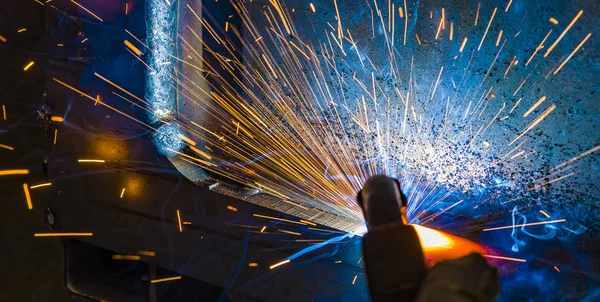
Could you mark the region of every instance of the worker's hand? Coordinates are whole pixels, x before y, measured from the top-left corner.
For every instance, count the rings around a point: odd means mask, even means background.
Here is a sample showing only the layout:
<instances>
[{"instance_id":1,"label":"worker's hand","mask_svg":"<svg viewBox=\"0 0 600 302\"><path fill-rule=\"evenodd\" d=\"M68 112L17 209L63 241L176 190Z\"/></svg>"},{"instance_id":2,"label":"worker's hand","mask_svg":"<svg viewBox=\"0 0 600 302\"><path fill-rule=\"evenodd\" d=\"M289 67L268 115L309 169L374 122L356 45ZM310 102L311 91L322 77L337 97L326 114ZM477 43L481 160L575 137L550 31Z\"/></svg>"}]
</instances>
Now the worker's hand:
<instances>
[{"instance_id":1,"label":"worker's hand","mask_svg":"<svg viewBox=\"0 0 600 302\"><path fill-rule=\"evenodd\" d=\"M443 261L438 263L430 270L422 284L417 302L447 301L458 302L478 302L493 301L499 293L499 276L496 268L489 265L483 257L479 254L474 253L455 260Z\"/></svg>"}]
</instances>

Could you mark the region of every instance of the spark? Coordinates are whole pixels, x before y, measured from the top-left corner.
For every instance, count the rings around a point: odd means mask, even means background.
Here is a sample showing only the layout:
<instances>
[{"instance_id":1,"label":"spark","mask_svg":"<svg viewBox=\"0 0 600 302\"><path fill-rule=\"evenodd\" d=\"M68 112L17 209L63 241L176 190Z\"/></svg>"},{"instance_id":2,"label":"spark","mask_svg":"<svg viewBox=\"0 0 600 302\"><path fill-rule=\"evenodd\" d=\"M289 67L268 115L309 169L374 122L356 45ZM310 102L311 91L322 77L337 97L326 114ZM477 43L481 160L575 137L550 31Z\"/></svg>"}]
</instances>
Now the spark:
<instances>
[{"instance_id":1,"label":"spark","mask_svg":"<svg viewBox=\"0 0 600 302\"><path fill-rule=\"evenodd\" d=\"M485 39L489 29L491 25L497 10L497 7L495 7L493 13L487 26L481 41L479 45L477 50L479 51Z\"/></svg>"},{"instance_id":2,"label":"spark","mask_svg":"<svg viewBox=\"0 0 600 302\"><path fill-rule=\"evenodd\" d=\"M5 44L7 41L7 40L4 36L0 35L0 41L4 42Z\"/></svg>"},{"instance_id":3,"label":"spark","mask_svg":"<svg viewBox=\"0 0 600 302\"><path fill-rule=\"evenodd\" d=\"M450 22L450 33L449 40L452 41L453 39L453 35L454 29L453 22Z\"/></svg>"},{"instance_id":4,"label":"spark","mask_svg":"<svg viewBox=\"0 0 600 302\"><path fill-rule=\"evenodd\" d=\"M459 53L462 53L465 46L467 42L467 37L464 38L459 50Z\"/></svg>"},{"instance_id":5,"label":"spark","mask_svg":"<svg viewBox=\"0 0 600 302\"><path fill-rule=\"evenodd\" d=\"M553 267L556 271L560 273L561 272L559 268L557 266L553 266Z\"/></svg>"},{"instance_id":6,"label":"spark","mask_svg":"<svg viewBox=\"0 0 600 302\"><path fill-rule=\"evenodd\" d=\"M196 146L196 142L189 138L181 134L178 134L178 137L185 141L187 143L192 146ZM200 151L197 149L196 149L196 150Z\"/></svg>"},{"instance_id":7,"label":"spark","mask_svg":"<svg viewBox=\"0 0 600 302\"><path fill-rule=\"evenodd\" d=\"M51 119L52 123L53 122L61 123L64 122L64 118L62 117L56 116L52 116Z\"/></svg>"},{"instance_id":8,"label":"spark","mask_svg":"<svg viewBox=\"0 0 600 302\"><path fill-rule=\"evenodd\" d=\"M58 129L55 129L54 133L54 137L53 144L56 145L57 141L57 135Z\"/></svg>"},{"instance_id":9,"label":"spark","mask_svg":"<svg viewBox=\"0 0 600 302\"><path fill-rule=\"evenodd\" d=\"M32 61L28 63L23 69L25 71L29 70L35 63L36 62Z\"/></svg>"},{"instance_id":10,"label":"spark","mask_svg":"<svg viewBox=\"0 0 600 302\"><path fill-rule=\"evenodd\" d=\"M419 45L421 45L421 42L419 38L418 34L415 33L415 36Z\"/></svg>"},{"instance_id":11,"label":"spark","mask_svg":"<svg viewBox=\"0 0 600 302\"><path fill-rule=\"evenodd\" d=\"M40 184L29 187L29 189L34 189L44 187L50 186L53 184L51 183L43 183L41 184Z\"/></svg>"},{"instance_id":12,"label":"spark","mask_svg":"<svg viewBox=\"0 0 600 302\"><path fill-rule=\"evenodd\" d=\"M147 256L152 257L156 255L156 253L152 251L145 251L141 250L143 251L138 251L138 254L145 256Z\"/></svg>"},{"instance_id":13,"label":"spark","mask_svg":"<svg viewBox=\"0 0 600 302\"><path fill-rule=\"evenodd\" d=\"M31 198L29 189L27 184L23 184L23 187L25 196L27 203L28 209L31 210L32 210L33 207Z\"/></svg>"},{"instance_id":14,"label":"spark","mask_svg":"<svg viewBox=\"0 0 600 302\"><path fill-rule=\"evenodd\" d=\"M227 209L232 211L237 212L237 208L236 208L232 206L229 206L228 204Z\"/></svg>"},{"instance_id":15,"label":"spark","mask_svg":"<svg viewBox=\"0 0 600 302\"><path fill-rule=\"evenodd\" d=\"M509 113L509 114L513 114L512 113L516 108L519 104L521 102L522 98L519 98L515 104L511 109Z\"/></svg>"},{"instance_id":16,"label":"spark","mask_svg":"<svg viewBox=\"0 0 600 302\"><path fill-rule=\"evenodd\" d=\"M123 198L125 192L125 188L122 188L122 190L120 194L120 198Z\"/></svg>"},{"instance_id":17,"label":"spark","mask_svg":"<svg viewBox=\"0 0 600 302\"><path fill-rule=\"evenodd\" d=\"M523 131L512 141L509 144L509 146L513 144L513 143L524 135L532 129L538 124L548 115L557 107L553 104L548 108L537 118Z\"/></svg>"},{"instance_id":18,"label":"spark","mask_svg":"<svg viewBox=\"0 0 600 302\"><path fill-rule=\"evenodd\" d=\"M12 151L15 149L11 146L6 145L2 144L0 144L0 148L6 149Z\"/></svg>"},{"instance_id":19,"label":"spark","mask_svg":"<svg viewBox=\"0 0 600 302\"><path fill-rule=\"evenodd\" d=\"M405 25L404 28L404 34L403 39L404 37L403 45L406 45L407 26L408 24L408 12L407 7L406 0L404 0L404 11L406 11Z\"/></svg>"},{"instance_id":20,"label":"spark","mask_svg":"<svg viewBox=\"0 0 600 302\"><path fill-rule=\"evenodd\" d=\"M592 33L588 33L588 34L580 43L571 53L560 65L553 73L553 75L556 75L562 68L573 56L585 43L590 37Z\"/></svg>"},{"instance_id":21,"label":"spark","mask_svg":"<svg viewBox=\"0 0 600 302\"><path fill-rule=\"evenodd\" d=\"M141 56L142 54L142 52L135 46L130 42L128 40L124 40L124 44L132 51L138 56Z\"/></svg>"},{"instance_id":22,"label":"spark","mask_svg":"<svg viewBox=\"0 0 600 302\"><path fill-rule=\"evenodd\" d=\"M23 29L19 29L18 32L19 33L24 32L28 29L24 28L21 28Z\"/></svg>"},{"instance_id":23,"label":"spark","mask_svg":"<svg viewBox=\"0 0 600 302\"><path fill-rule=\"evenodd\" d=\"M352 284L354 285L357 279L358 275L355 275L353 279Z\"/></svg>"},{"instance_id":24,"label":"spark","mask_svg":"<svg viewBox=\"0 0 600 302\"><path fill-rule=\"evenodd\" d=\"M103 22L103 20L95 14L75 1L73 0L70 1L72 2L84 10L97 19L102 22Z\"/></svg>"},{"instance_id":25,"label":"spark","mask_svg":"<svg viewBox=\"0 0 600 302\"><path fill-rule=\"evenodd\" d=\"M433 99L434 96L439 83L439 81L443 71L443 65L440 69L440 71L437 78L434 88L431 95L430 100Z\"/></svg>"},{"instance_id":26,"label":"spark","mask_svg":"<svg viewBox=\"0 0 600 302\"><path fill-rule=\"evenodd\" d=\"M105 160L95 159L78 159L78 162L81 163L105 163Z\"/></svg>"},{"instance_id":27,"label":"spark","mask_svg":"<svg viewBox=\"0 0 600 302\"><path fill-rule=\"evenodd\" d=\"M258 263L252 262L247 265L250 267L257 267L258 265Z\"/></svg>"},{"instance_id":28,"label":"spark","mask_svg":"<svg viewBox=\"0 0 600 302\"><path fill-rule=\"evenodd\" d=\"M82 44L88 41L90 39L86 37L86 38L83 39L80 43Z\"/></svg>"},{"instance_id":29,"label":"spark","mask_svg":"<svg viewBox=\"0 0 600 302\"><path fill-rule=\"evenodd\" d=\"M500 30L498 36L498 38L497 38L495 46L498 47L502 37L503 31L504 30Z\"/></svg>"},{"instance_id":30,"label":"spark","mask_svg":"<svg viewBox=\"0 0 600 302\"><path fill-rule=\"evenodd\" d=\"M499 256L489 255L482 255L483 257L497 259L512 261L519 262L527 262L526 259L515 258Z\"/></svg>"},{"instance_id":31,"label":"spark","mask_svg":"<svg viewBox=\"0 0 600 302\"><path fill-rule=\"evenodd\" d=\"M7 120L7 117L6 108L4 104L2 106L3 115L3 119L6 120Z\"/></svg>"},{"instance_id":32,"label":"spark","mask_svg":"<svg viewBox=\"0 0 600 302\"><path fill-rule=\"evenodd\" d=\"M85 232L79 233L74 232L72 233L36 233L35 232L34 237L88 237L93 236L93 233L89 232Z\"/></svg>"},{"instance_id":33,"label":"spark","mask_svg":"<svg viewBox=\"0 0 600 302\"><path fill-rule=\"evenodd\" d=\"M267 226L263 226L260 231L262 233L265 231L266 227Z\"/></svg>"},{"instance_id":34,"label":"spark","mask_svg":"<svg viewBox=\"0 0 600 302\"><path fill-rule=\"evenodd\" d=\"M116 255L112 255L112 259L117 260L141 260L141 256L137 255L122 255L114 254Z\"/></svg>"},{"instance_id":35,"label":"spark","mask_svg":"<svg viewBox=\"0 0 600 302\"><path fill-rule=\"evenodd\" d=\"M315 226L317 226L317 224L313 223L312 222L300 219L300 222L310 225Z\"/></svg>"},{"instance_id":36,"label":"spark","mask_svg":"<svg viewBox=\"0 0 600 302\"><path fill-rule=\"evenodd\" d=\"M180 214L180 212L177 208L177 213L178 223L179 231L182 232L182 224Z\"/></svg>"},{"instance_id":37,"label":"spark","mask_svg":"<svg viewBox=\"0 0 600 302\"><path fill-rule=\"evenodd\" d=\"M562 223L566 221L566 219L557 219L559 220L554 220L541 222L518 224L507 226L488 228L483 229L483 231L490 231L506 229L510 229L518 227L524 227L528 226L541 225L557 223Z\"/></svg>"},{"instance_id":38,"label":"spark","mask_svg":"<svg viewBox=\"0 0 600 302\"><path fill-rule=\"evenodd\" d=\"M519 157L525 153L525 151L521 151L519 152L514 155L510 157L510 160L513 160Z\"/></svg>"},{"instance_id":39,"label":"spark","mask_svg":"<svg viewBox=\"0 0 600 302\"><path fill-rule=\"evenodd\" d=\"M550 215L548 215L545 211L541 210L540 211L541 215L542 214L547 218L551 218Z\"/></svg>"},{"instance_id":40,"label":"spark","mask_svg":"<svg viewBox=\"0 0 600 302\"><path fill-rule=\"evenodd\" d=\"M554 18L550 18L549 20L552 24L557 25L558 23L558 21Z\"/></svg>"},{"instance_id":41,"label":"spark","mask_svg":"<svg viewBox=\"0 0 600 302\"><path fill-rule=\"evenodd\" d=\"M299 236L302 234L300 233L291 231L280 229L278 229L278 231L289 234Z\"/></svg>"},{"instance_id":42,"label":"spark","mask_svg":"<svg viewBox=\"0 0 600 302\"><path fill-rule=\"evenodd\" d=\"M435 40L437 40L439 36L443 23L443 19L440 19L437 31L436 30Z\"/></svg>"},{"instance_id":43,"label":"spark","mask_svg":"<svg viewBox=\"0 0 600 302\"><path fill-rule=\"evenodd\" d=\"M583 13L583 10L580 10L578 13L565 29L559 36L555 42L549 47L544 55L544 58L546 58L552 51L561 40L564 36L571 28L576 22Z\"/></svg>"},{"instance_id":44,"label":"spark","mask_svg":"<svg viewBox=\"0 0 600 302\"><path fill-rule=\"evenodd\" d=\"M309 5L312 12L312 13L316 13L316 10L314 5L312 4L314 3L310 3Z\"/></svg>"},{"instance_id":45,"label":"spark","mask_svg":"<svg viewBox=\"0 0 600 302\"><path fill-rule=\"evenodd\" d=\"M265 218L265 219L269 219L286 222L302 225L306 225L306 223L294 221L291 220L274 217L261 215L257 214L253 214L254 217Z\"/></svg>"},{"instance_id":46,"label":"spark","mask_svg":"<svg viewBox=\"0 0 600 302\"><path fill-rule=\"evenodd\" d=\"M542 96L528 111L524 113L523 117L526 117L531 113L538 107L546 100L546 96Z\"/></svg>"},{"instance_id":47,"label":"spark","mask_svg":"<svg viewBox=\"0 0 600 302\"><path fill-rule=\"evenodd\" d=\"M171 281L178 280L182 279L182 276L175 276L174 277L170 277L158 279L149 280L151 281L149 282L153 284L158 283Z\"/></svg>"},{"instance_id":48,"label":"spark","mask_svg":"<svg viewBox=\"0 0 600 302\"><path fill-rule=\"evenodd\" d=\"M562 163L551 169L551 170L555 170L559 168L569 164L582 158L599 150L600 150L600 145L598 145L566 161Z\"/></svg>"},{"instance_id":49,"label":"spark","mask_svg":"<svg viewBox=\"0 0 600 302\"><path fill-rule=\"evenodd\" d=\"M128 15L129 11L129 7L128 3L126 3L125 8L125 14Z\"/></svg>"},{"instance_id":50,"label":"spark","mask_svg":"<svg viewBox=\"0 0 600 302\"><path fill-rule=\"evenodd\" d=\"M29 174L29 170L25 169L16 169L12 170L0 170L0 176L13 175L24 175Z\"/></svg>"},{"instance_id":51,"label":"spark","mask_svg":"<svg viewBox=\"0 0 600 302\"><path fill-rule=\"evenodd\" d=\"M511 5L513 0L509 0L509 1L506 7L505 12L509 12L508 11Z\"/></svg>"},{"instance_id":52,"label":"spark","mask_svg":"<svg viewBox=\"0 0 600 302\"><path fill-rule=\"evenodd\" d=\"M572 176L578 174L578 172L573 172L568 174L557 178L552 180L535 186L527 189L530 191L553 183L564 179Z\"/></svg>"},{"instance_id":53,"label":"spark","mask_svg":"<svg viewBox=\"0 0 600 302\"><path fill-rule=\"evenodd\" d=\"M478 22L480 9L481 3L481 1L478 2L478 3L476 15L474 23L474 27L475 25L476 27Z\"/></svg>"},{"instance_id":54,"label":"spark","mask_svg":"<svg viewBox=\"0 0 600 302\"><path fill-rule=\"evenodd\" d=\"M270 266L270 267L268 268L273 269L277 267L281 266L290 262L289 258L288 260L285 260Z\"/></svg>"}]
</instances>

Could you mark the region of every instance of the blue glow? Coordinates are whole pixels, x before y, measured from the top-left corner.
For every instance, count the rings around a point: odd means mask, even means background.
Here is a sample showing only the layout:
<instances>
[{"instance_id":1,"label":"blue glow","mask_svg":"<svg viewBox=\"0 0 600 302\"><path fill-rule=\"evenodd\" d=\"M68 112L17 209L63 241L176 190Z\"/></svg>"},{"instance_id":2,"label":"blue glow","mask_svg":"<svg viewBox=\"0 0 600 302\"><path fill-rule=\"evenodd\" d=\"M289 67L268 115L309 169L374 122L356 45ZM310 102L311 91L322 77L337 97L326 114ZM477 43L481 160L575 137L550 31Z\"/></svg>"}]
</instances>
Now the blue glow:
<instances>
[{"instance_id":1,"label":"blue glow","mask_svg":"<svg viewBox=\"0 0 600 302\"><path fill-rule=\"evenodd\" d=\"M165 124L158 128L158 130L154 133L153 138L154 142L158 149L160 153L168 157L173 157L177 154L169 150L180 151L185 145L184 141L180 137L179 135L182 134L180 127L176 124L170 123L172 124Z\"/></svg>"},{"instance_id":2,"label":"blue glow","mask_svg":"<svg viewBox=\"0 0 600 302\"><path fill-rule=\"evenodd\" d=\"M151 68L147 71L146 80L146 99L152 104L152 108L149 118L151 122L156 122L162 119L172 116L176 111L176 93L174 84L171 76L174 70L174 65L171 60L171 56L175 55L175 47L170 37L175 36L175 23L176 19L175 6L167 4L165 0L149 0L147 3L147 32L148 46L153 50L149 53L148 64Z\"/></svg>"}]
</instances>

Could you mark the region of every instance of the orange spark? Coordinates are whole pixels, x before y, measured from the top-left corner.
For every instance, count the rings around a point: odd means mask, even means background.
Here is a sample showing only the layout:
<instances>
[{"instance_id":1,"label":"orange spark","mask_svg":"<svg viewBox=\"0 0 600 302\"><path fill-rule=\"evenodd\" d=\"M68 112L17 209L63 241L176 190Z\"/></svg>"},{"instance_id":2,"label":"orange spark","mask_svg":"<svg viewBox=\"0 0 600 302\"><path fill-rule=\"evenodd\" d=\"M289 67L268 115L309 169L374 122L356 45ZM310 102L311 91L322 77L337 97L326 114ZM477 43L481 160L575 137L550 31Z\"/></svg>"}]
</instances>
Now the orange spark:
<instances>
[{"instance_id":1,"label":"orange spark","mask_svg":"<svg viewBox=\"0 0 600 302\"><path fill-rule=\"evenodd\" d=\"M59 116L52 116L51 119L52 122L56 122L60 123L64 121L64 118Z\"/></svg>"},{"instance_id":2,"label":"orange spark","mask_svg":"<svg viewBox=\"0 0 600 302\"><path fill-rule=\"evenodd\" d=\"M124 44L133 52L138 56L141 56L142 54L142 52L130 42L128 40L124 40Z\"/></svg>"},{"instance_id":3,"label":"orange spark","mask_svg":"<svg viewBox=\"0 0 600 302\"><path fill-rule=\"evenodd\" d=\"M117 260L140 260L141 258L141 256L135 255L112 255L112 259Z\"/></svg>"},{"instance_id":4,"label":"orange spark","mask_svg":"<svg viewBox=\"0 0 600 302\"><path fill-rule=\"evenodd\" d=\"M542 213L545 217L550 218L551 218L550 215L548 215L545 211L541 210L540 209L540 213Z\"/></svg>"},{"instance_id":5,"label":"orange spark","mask_svg":"<svg viewBox=\"0 0 600 302\"><path fill-rule=\"evenodd\" d=\"M91 233L36 233L35 232L34 237L80 237L84 236L86 237L93 236L93 233L89 232Z\"/></svg>"},{"instance_id":6,"label":"orange spark","mask_svg":"<svg viewBox=\"0 0 600 302\"><path fill-rule=\"evenodd\" d=\"M467 41L467 37L465 37L463 41L459 50L459 53L463 53L462 52L465 46Z\"/></svg>"},{"instance_id":7,"label":"orange spark","mask_svg":"<svg viewBox=\"0 0 600 302\"><path fill-rule=\"evenodd\" d=\"M278 231L289 234L299 236L302 234L300 233L299 233L291 231L280 229L278 229Z\"/></svg>"},{"instance_id":8,"label":"orange spark","mask_svg":"<svg viewBox=\"0 0 600 302\"><path fill-rule=\"evenodd\" d=\"M152 251L138 251L138 254L145 256L148 256L152 257L156 255L156 253Z\"/></svg>"},{"instance_id":9,"label":"orange spark","mask_svg":"<svg viewBox=\"0 0 600 302\"><path fill-rule=\"evenodd\" d=\"M70 1L72 2L87 12L91 15L93 16L100 21L103 22L103 20L92 12L75 1L73 0Z\"/></svg>"},{"instance_id":10,"label":"orange spark","mask_svg":"<svg viewBox=\"0 0 600 302\"><path fill-rule=\"evenodd\" d=\"M31 210L32 210L33 206L32 207L32 202L28 186L27 184L23 184L23 187L27 203L28 209Z\"/></svg>"},{"instance_id":11,"label":"orange spark","mask_svg":"<svg viewBox=\"0 0 600 302\"><path fill-rule=\"evenodd\" d=\"M479 51L486 37L488 31L492 23L497 10L497 6L494 10L489 22L487 26L481 41L479 45L478 50Z\"/></svg>"},{"instance_id":12,"label":"orange spark","mask_svg":"<svg viewBox=\"0 0 600 302\"><path fill-rule=\"evenodd\" d=\"M505 12L509 12L508 11L511 5L513 0L509 0L509 1L506 7Z\"/></svg>"},{"instance_id":13,"label":"orange spark","mask_svg":"<svg viewBox=\"0 0 600 302\"><path fill-rule=\"evenodd\" d=\"M236 208L232 206L229 206L228 204L227 209L232 211L237 212L237 208Z\"/></svg>"},{"instance_id":14,"label":"orange spark","mask_svg":"<svg viewBox=\"0 0 600 302\"><path fill-rule=\"evenodd\" d=\"M482 255L483 257L497 259L513 261L520 262L528 262L524 259L514 258L498 256L490 255Z\"/></svg>"},{"instance_id":15,"label":"orange spark","mask_svg":"<svg viewBox=\"0 0 600 302\"><path fill-rule=\"evenodd\" d=\"M23 70L26 71L32 67L35 63L36 62L32 61L30 62L25 66Z\"/></svg>"},{"instance_id":16,"label":"orange spark","mask_svg":"<svg viewBox=\"0 0 600 302\"><path fill-rule=\"evenodd\" d=\"M159 279L154 279L150 281L152 284L157 283L165 282L170 281L179 280L183 278L180 276L174 276L176 277L171 277Z\"/></svg>"},{"instance_id":17,"label":"orange spark","mask_svg":"<svg viewBox=\"0 0 600 302\"><path fill-rule=\"evenodd\" d=\"M29 187L29 189L35 189L37 188L50 186L53 184L51 183L43 183L41 184L40 184Z\"/></svg>"},{"instance_id":18,"label":"orange spark","mask_svg":"<svg viewBox=\"0 0 600 302\"><path fill-rule=\"evenodd\" d=\"M14 148L10 146L2 144L0 144L0 148L6 149L12 151L14 150Z\"/></svg>"},{"instance_id":19,"label":"orange spark","mask_svg":"<svg viewBox=\"0 0 600 302\"><path fill-rule=\"evenodd\" d=\"M125 192L125 188L122 188L121 195L120 193L120 198L123 198Z\"/></svg>"},{"instance_id":20,"label":"orange spark","mask_svg":"<svg viewBox=\"0 0 600 302\"><path fill-rule=\"evenodd\" d=\"M258 265L258 263L251 262L253 263L249 263L249 267L257 267Z\"/></svg>"},{"instance_id":21,"label":"orange spark","mask_svg":"<svg viewBox=\"0 0 600 302\"><path fill-rule=\"evenodd\" d=\"M178 221L179 231L182 232L182 224L180 214L180 212L181 211L177 210L177 215Z\"/></svg>"},{"instance_id":22,"label":"orange spark","mask_svg":"<svg viewBox=\"0 0 600 302\"><path fill-rule=\"evenodd\" d=\"M253 214L253 216L261 218L276 220L281 221L297 224L303 225L307 225L304 223L290 220L274 217L261 215L257 214Z\"/></svg>"},{"instance_id":23,"label":"orange spark","mask_svg":"<svg viewBox=\"0 0 600 302\"><path fill-rule=\"evenodd\" d=\"M288 260L285 260L270 266L270 267L268 268L273 269L282 265L286 264L290 262L289 258Z\"/></svg>"},{"instance_id":24,"label":"orange spark","mask_svg":"<svg viewBox=\"0 0 600 302\"><path fill-rule=\"evenodd\" d=\"M554 18L550 18L549 20L552 24L557 25L558 23L558 21Z\"/></svg>"},{"instance_id":25,"label":"orange spark","mask_svg":"<svg viewBox=\"0 0 600 302\"><path fill-rule=\"evenodd\" d=\"M499 33L497 40L495 45L497 46L495 47L498 47L502 37L503 31L504 30L500 30Z\"/></svg>"},{"instance_id":26,"label":"orange spark","mask_svg":"<svg viewBox=\"0 0 600 302\"><path fill-rule=\"evenodd\" d=\"M0 41L4 42L5 44L7 41L7 40L4 36L0 35Z\"/></svg>"},{"instance_id":27,"label":"orange spark","mask_svg":"<svg viewBox=\"0 0 600 302\"><path fill-rule=\"evenodd\" d=\"M105 163L105 160L93 159L79 159L78 162L81 163Z\"/></svg>"},{"instance_id":28,"label":"orange spark","mask_svg":"<svg viewBox=\"0 0 600 302\"><path fill-rule=\"evenodd\" d=\"M546 96L542 96L528 111L524 113L523 117L526 117L531 113L546 100Z\"/></svg>"},{"instance_id":29,"label":"orange spark","mask_svg":"<svg viewBox=\"0 0 600 302\"><path fill-rule=\"evenodd\" d=\"M583 10L580 10L573 20L570 23L561 34L553 44L549 47L544 55L544 58L548 56L550 53L556 46L575 23L583 13Z\"/></svg>"},{"instance_id":30,"label":"orange spark","mask_svg":"<svg viewBox=\"0 0 600 302\"><path fill-rule=\"evenodd\" d=\"M553 75L556 75L562 68L573 56L585 43L590 37L592 33L588 33L588 34L580 43L571 53L560 65L553 73Z\"/></svg>"},{"instance_id":31,"label":"orange spark","mask_svg":"<svg viewBox=\"0 0 600 302\"><path fill-rule=\"evenodd\" d=\"M29 173L29 170L25 169L16 169L12 170L0 170L0 176L13 175L25 175Z\"/></svg>"},{"instance_id":32,"label":"orange spark","mask_svg":"<svg viewBox=\"0 0 600 302\"><path fill-rule=\"evenodd\" d=\"M353 279L352 284L354 285L357 279L358 275L355 275Z\"/></svg>"}]
</instances>

